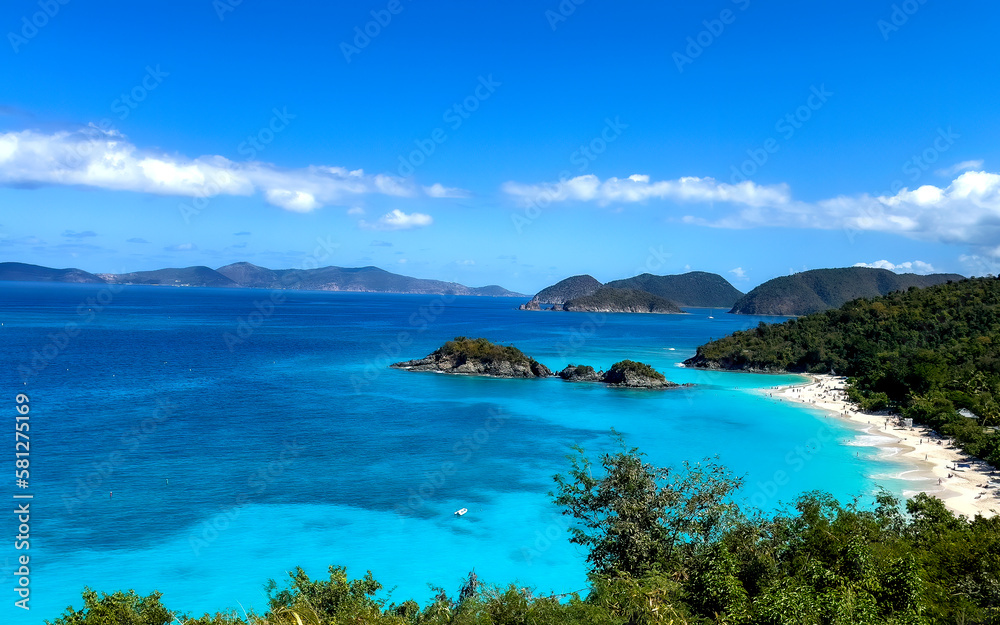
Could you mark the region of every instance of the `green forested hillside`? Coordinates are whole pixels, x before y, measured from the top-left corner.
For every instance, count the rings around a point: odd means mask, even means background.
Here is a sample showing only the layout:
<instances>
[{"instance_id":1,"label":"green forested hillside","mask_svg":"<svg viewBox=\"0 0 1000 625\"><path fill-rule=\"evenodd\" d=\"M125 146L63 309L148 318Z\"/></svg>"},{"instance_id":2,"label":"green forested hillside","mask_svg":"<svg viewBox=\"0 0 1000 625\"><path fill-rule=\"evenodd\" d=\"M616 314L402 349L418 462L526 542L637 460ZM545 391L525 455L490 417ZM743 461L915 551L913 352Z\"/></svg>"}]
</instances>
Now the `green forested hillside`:
<instances>
[{"instance_id":1,"label":"green forested hillside","mask_svg":"<svg viewBox=\"0 0 1000 625\"><path fill-rule=\"evenodd\" d=\"M108 282L120 284L181 286L182 285L201 287L238 287L237 283L224 275L208 267L202 266L194 266L183 268L170 268L148 271L143 271L121 274L101 274Z\"/></svg>"},{"instance_id":2,"label":"green forested hillside","mask_svg":"<svg viewBox=\"0 0 1000 625\"><path fill-rule=\"evenodd\" d=\"M1 262L0 267L0 281L35 281L81 283L94 283L98 284L105 282L100 277L82 270L74 268L62 269L54 269L36 265L13 262Z\"/></svg>"},{"instance_id":3,"label":"green forested hillside","mask_svg":"<svg viewBox=\"0 0 1000 625\"><path fill-rule=\"evenodd\" d=\"M1000 436L991 429L1000 422L1000 278L977 278L849 302L842 307L777 324L760 324L757 328L737 333L699 347L696 356L685 362L690 366L735 369L805 372L828 372L832 370L852 378L851 396L866 409L892 408L957 438L969 452L1000 465ZM960 416L955 412L964 407L979 417L974 419Z\"/></svg>"},{"instance_id":4,"label":"green forested hillside","mask_svg":"<svg viewBox=\"0 0 1000 625\"><path fill-rule=\"evenodd\" d=\"M633 289L623 289L602 287L590 295L574 298L566 301L563 305L563 310L581 312L626 312L649 313L669 313L678 314L683 312L674 302L647 292Z\"/></svg>"},{"instance_id":5,"label":"green forested hillside","mask_svg":"<svg viewBox=\"0 0 1000 625\"><path fill-rule=\"evenodd\" d=\"M389 272L373 266L351 268L331 266L308 269L269 269L245 262L238 262L218 268L218 272L241 286L253 288L369 292L467 295L508 297L521 295L494 285L483 287L470 287L453 282L415 278Z\"/></svg>"},{"instance_id":6,"label":"green forested hillside","mask_svg":"<svg viewBox=\"0 0 1000 625\"><path fill-rule=\"evenodd\" d=\"M676 303L680 306L699 307L731 307L744 295L720 275L706 272L694 271L683 274L675 275L657 275L646 273L625 279L608 282L605 287L640 290L659 296Z\"/></svg>"},{"instance_id":7,"label":"green forested hillside","mask_svg":"<svg viewBox=\"0 0 1000 625\"><path fill-rule=\"evenodd\" d=\"M864 297L875 297L914 286L923 287L964 279L958 274L935 274L931 275L899 274L883 269L860 267L845 268L811 270L772 279L758 286L737 301L730 312L736 314L791 316L804 315L838 307L849 301Z\"/></svg>"},{"instance_id":8,"label":"green forested hillside","mask_svg":"<svg viewBox=\"0 0 1000 625\"><path fill-rule=\"evenodd\" d=\"M561 305L574 298L582 297L592 294L601 287L602 283L591 276L586 274L569 277L538 292L532 299L531 303Z\"/></svg>"}]
</instances>

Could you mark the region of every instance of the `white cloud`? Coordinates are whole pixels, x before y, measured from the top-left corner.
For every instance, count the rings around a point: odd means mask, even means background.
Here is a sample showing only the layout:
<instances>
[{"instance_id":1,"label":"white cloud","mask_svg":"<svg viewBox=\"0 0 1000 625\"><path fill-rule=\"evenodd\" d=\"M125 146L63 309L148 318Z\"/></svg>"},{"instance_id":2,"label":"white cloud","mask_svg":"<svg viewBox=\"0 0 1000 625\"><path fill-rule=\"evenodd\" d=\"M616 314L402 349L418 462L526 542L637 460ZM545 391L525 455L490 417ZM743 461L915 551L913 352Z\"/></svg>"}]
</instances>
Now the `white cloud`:
<instances>
[{"instance_id":1,"label":"white cloud","mask_svg":"<svg viewBox=\"0 0 1000 625\"><path fill-rule=\"evenodd\" d=\"M349 170L341 167L313 166L297 169L283 169L260 161L237 162L218 155L207 155L193 158L137 147L116 131L103 131L92 125L76 132L62 131L46 134L30 130L0 133L0 184L25 186L38 185L78 185L107 189L189 197L210 197L218 195L235 195L248 196L259 192L273 205L295 212L308 212L325 205L341 203L354 196L376 194L398 197L410 197L418 194L420 190L407 180L383 174L370 175L359 169ZM455 191L436 184L428 188L448 194Z\"/></svg>"},{"instance_id":2,"label":"white cloud","mask_svg":"<svg viewBox=\"0 0 1000 625\"><path fill-rule=\"evenodd\" d=\"M432 216L416 212L408 214L398 209L394 209L380 218L377 222L371 223L361 220L358 225L363 228L378 230L402 230L428 226L433 222Z\"/></svg>"},{"instance_id":3,"label":"white cloud","mask_svg":"<svg viewBox=\"0 0 1000 625\"><path fill-rule=\"evenodd\" d=\"M347 214L352 216L363 215L365 214L365 210L360 207L351 207L347 212Z\"/></svg>"},{"instance_id":4,"label":"white cloud","mask_svg":"<svg viewBox=\"0 0 1000 625\"><path fill-rule=\"evenodd\" d=\"M970 275L982 276L987 275L1000 275L1000 248L996 248L981 255L979 254L961 255L958 260L970 268Z\"/></svg>"},{"instance_id":5,"label":"white cloud","mask_svg":"<svg viewBox=\"0 0 1000 625\"><path fill-rule=\"evenodd\" d=\"M456 261L456 264L461 265L469 266L471 265L475 265L475 261L473 260L462 260L460 261Z\"/></svg>"},{"instance_id":6,"label":"white cloud","mask_svg":"<svg viewBox=\"0 0 1000 625\"><path fill-rule=\"evenodd\" d=\"M284 189L271 189L266 192L267 201L272 204L291 211L298 212L310 212L320 206L313 195L307 192Z\"/></svg>"},{"instance_id":7,"label":"white cloud","mask_svg":"<svg viewBox=\"0 0 1000 625\"><path fill-rule=\"evenodd\" d=\"M164 251L193 251L198 249L197 246L191 243L186 243L184 244L180 244L169 246L164 248Z\"/></svg>"},{"instance_id":8,"label":"white cloud","mask_svg":"<svg viewBox=\"0 0 1000 625\"><path fill-rule=\"evenodd\" d=\"M423 187L425 194L431 197L438 198L464 198L469 197L470 193L463 189L450 187L446 187L439 183L432 184L434 185Z\"/></svg>"},{"instance_id":9,"label":"white cloud","mask_svg":"<svg viewBox=\"0 0 1000 625\"><path fill-rule=\"evenodd\" d=\"M574 201L595 202L599 204L640 202L652 199L671 200L686 202L726 202L755 207L781 205L790 201L787 185L760 186L750 181L733 184L719 182L709 177L684 177L674 180L650 182L650 176L636 174L624 179L613 177L602 182L597 176L589 174L558 182L529 185L513 182L506 182L501 188L523 204Z\"/></svg>"},{"instance_id":10,"label":"white cloud","mask_svg":"<svg viewBox=\"0 0 1000 625\"><path fill-rule=\"evenodd\" d=\"M717 207L711 217L693 214L681 215L680 222L722 228L779 227L821 229L843 229L849 232L875 231L902 235L915 239L993 247L1000 238L1000 174L978 171L965 171L945 187L926 185L913 189L904 188L891 196L844 195L812 202L795 201L786 184L763 186L747 181L735 185L718 182L711 178L686 177L668 181L650 182L649 177L636 175L625 179L611 178L603 182L592 174L553 183L530 185L511 182L503 184L503 190L523 204L575 201L601 204L635 202L657 199L677 202L706 203L722 202L731 205L727 212Z\"/></svg>"},{"instance_id":11,"label":"white cloud","mask_svg":"<svg viewBox=\"0 0 1000 625\"><path fill-rule=\"evenodd\" d=\"M80 239L82 238L95 237L98 235L93 231L89 230L80 232L78 232L71 230L65 230L62 234L63 237Z\"/></svg>"},{"instance_id":12,"label":"white cloud","mask_svg":"<svg viewBox=\"0 0 1000 625\"><path fill-rule=\"evenodd\" d=\"M1000 175L986 172L965 172L943 188L927 184L912 190L904 188L894 195L873 197L869 195L841 196L812 203L794 201L766 206L742 209L715 220L692 216L682 217L683 222L723 228L790 227L821 229L843 229L849 232L875 231L896 234L916 239L975 245L995 245L1000 238Z\"/></svg>"},{"instance_id":13,"label":"white cloud","mask_svg":"<svg viewBox=\"0 0 1000 625\"><path fill-rule=\"evenodd\" d=\"M738 279L742 280L747 278L745 270L741 267L736 267L728 272L731 273Z\"/></svg>"},{"instance_id":14,"label":"white cloud","mask_svg":"<svg viewBox=\"0 0 1000 625\"><path fill-rule=\"evenodd\" d=\"M870 263L865 263L861 262L853 264L856 267L863 267L887 269L891 271L924 274L934 273L935 271L932 265L926 262L918 260L895 264L885 260L880 260Z\"/></svg>"},{"instance_id":15,"label":"white cloud","mask_svg":"<svg viewBox=\"0 0 1000 625\"><path fill-rule=\"evenodd\" d=\"M981 158L977 160L969 160L961 162L949 167L937 170L935 173L941 176L953 176L959 173L971 170L981 170L984 162Z\"/></svg>"}]
</instances>

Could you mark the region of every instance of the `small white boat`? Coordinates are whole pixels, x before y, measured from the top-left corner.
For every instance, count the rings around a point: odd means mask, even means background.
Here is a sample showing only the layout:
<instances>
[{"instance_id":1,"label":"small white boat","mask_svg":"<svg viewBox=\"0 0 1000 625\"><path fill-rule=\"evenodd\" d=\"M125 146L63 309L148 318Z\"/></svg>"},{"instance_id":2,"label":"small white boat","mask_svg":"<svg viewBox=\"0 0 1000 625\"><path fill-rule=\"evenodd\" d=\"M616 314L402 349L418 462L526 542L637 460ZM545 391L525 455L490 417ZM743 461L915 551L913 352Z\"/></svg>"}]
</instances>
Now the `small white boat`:
<instances>
[{"instance_id":1,"label":"small white boat","mask_svg":"<svg viewBox=\"0 0 1000 625\"><path fill-rule=\"evenodd\" d=\"M468 508L462 508L453 513L457 516L462 516L468 512Z\"/></svg>"},{"instance_id":2,"label":"small white boat","mask_svg":"<svg viewBox=\"0 0 1000 625\"><path fill-rule=\"evenodd\" d=\"M714 316L708 316L708 319L714 319Z\"/></svg>"}]
</instances>

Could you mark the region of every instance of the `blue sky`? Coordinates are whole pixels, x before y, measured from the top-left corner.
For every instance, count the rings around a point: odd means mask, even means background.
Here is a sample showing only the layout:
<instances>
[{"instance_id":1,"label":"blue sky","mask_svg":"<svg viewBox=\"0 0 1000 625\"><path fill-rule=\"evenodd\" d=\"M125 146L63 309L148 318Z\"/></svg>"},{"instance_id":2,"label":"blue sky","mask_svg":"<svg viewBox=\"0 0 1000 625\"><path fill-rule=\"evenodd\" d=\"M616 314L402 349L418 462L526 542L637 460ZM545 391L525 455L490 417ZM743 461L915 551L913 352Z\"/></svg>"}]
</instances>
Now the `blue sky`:
<instances>
[{"instance_id":1,"label":"blue sky","mask_svg":"<svg viewBox=\"0 0 1000 625\"><path fill-rule=\"evenodd\" d=\"M716 0L696 3L565 1L448 3L407 0L340 3L213 0L133 3L11 0L0 11L4 37L0 77L0 259L102 272L247 261L270 267L374 265L410 275L533 292L568 275L587 272L604 281L640 273L718 272L743 290L789 271L869 263L905 270L996 273L1000 251L1000 6L986 2L945 3L937 0L779 2Z\"/></svg>"}]
</instances>

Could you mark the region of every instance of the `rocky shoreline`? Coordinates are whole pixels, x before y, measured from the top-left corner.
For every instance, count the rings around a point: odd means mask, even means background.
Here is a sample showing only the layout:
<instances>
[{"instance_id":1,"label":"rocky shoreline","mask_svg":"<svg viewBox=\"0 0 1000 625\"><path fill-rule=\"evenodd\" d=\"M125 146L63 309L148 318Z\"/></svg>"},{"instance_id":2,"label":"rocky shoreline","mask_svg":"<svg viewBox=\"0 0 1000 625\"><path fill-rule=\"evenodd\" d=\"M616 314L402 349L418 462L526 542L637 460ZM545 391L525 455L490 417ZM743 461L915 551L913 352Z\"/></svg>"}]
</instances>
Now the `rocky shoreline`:
<instances>
[{"instance_id":1,"label":"rocky shoreline","mask_svg":"<svg viewBox=\"0 0 1000 625\"><path fill-rule=\"evenodd\" d=\"M545 307L537 298L519 306L519 310L537 310L579 312L612 313L680 314L686 314L674 303L665 299L639 290L629 289L601 288L590 294L573 298L562 302L551 303Z\"/></svg>"},{"instance_id":2,"label":"rocky shoreline","mask_svg":"<svg viewBox=\"0 0 1000 625\"><path fill-rule=\"evenodd\" d=\"M758 367L746 366L731 359L723 359L718 361L708 359L700 354L696 355L682 362L681 365L686 367L711 371L725 371L774 374L805 374L804 372L788 371L784 369L776 368Z\"/></svg>"}]
</instances>

